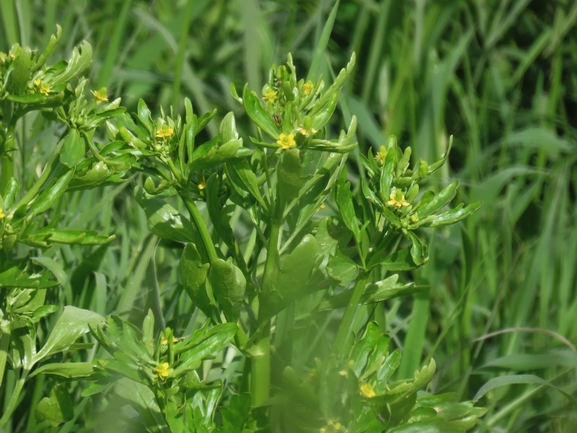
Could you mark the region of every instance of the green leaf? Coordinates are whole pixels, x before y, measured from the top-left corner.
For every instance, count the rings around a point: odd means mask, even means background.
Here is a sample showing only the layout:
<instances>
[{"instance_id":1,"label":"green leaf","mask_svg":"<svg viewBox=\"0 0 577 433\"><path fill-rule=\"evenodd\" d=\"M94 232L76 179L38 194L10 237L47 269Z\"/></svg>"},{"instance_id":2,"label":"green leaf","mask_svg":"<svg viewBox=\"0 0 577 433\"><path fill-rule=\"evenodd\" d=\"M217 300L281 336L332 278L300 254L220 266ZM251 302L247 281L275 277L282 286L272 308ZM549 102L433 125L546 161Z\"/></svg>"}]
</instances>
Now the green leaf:
<instances>
[{"instance_id":1,"label":"green leaf","mask_svg":"<svg viewBox=\"0 0 577 433\"><path fill-rule=\"evenodd\" d=\"M149 226L152 232L159 237L166 239L183 242L195 242L195 235L196 231L190 221L183 215L167 203L158 199L146 199L142 188L136 186L134 193L137 201L146 214Z\"/></svg>"},{"instance_id":2,"label":"green leaf","mask_svg":"<svg viewBox=\"0 0 577 433\"><path fill-rule=\"evenodd\" d=\"M298 149L291 149L282 153L277 169L278 176L277 193L280 200L283 206L291 200L297 197L300 190L306 180L302 174L303 168L300 158L300 153Z\"/></svg>"},{"instance_id":3,"label":"green leaf","mask_svg":"<svg viewBox=\"0 0 577 433\"><path fill-rule=\"evenodd\" d=\"M306 235L293 251L285 257L277 276L277 282L273 285L274 289L269 293L263 296L261 308L262 312L265 316L271 317L283 309L291 302L313 291L321 288L313 278L315 272L318 268L317 258L320 248L318 243L314 237L310 235Z\"/></svg>"},{"instance_id":4,"label":"green leaf","mask_svg":"<svg viewBox=\"0 0 577 433\"><path fill-rule=\"evenodd\" d=\"M443 207L451 201L455 197L458 186L458 182L454 181L440 192L435 194L426 204L420 205L417 207L417 213L420 219L432 214Z\"/></svg>"},{"instance_id":5,"label":"green leaf","mask_svg":"<svg viewBox=\"0 0 577 433\"><path fill-rule=\"evenodd\" d=\"M200 255L196 247L193 243L188 243L184 249L178 266L181 282L185 290L195 304L206 314L210 316L215 305L215 302L205 283L210 265L209 263L203 263Z\"/></svg>"},{"instance_id":6,"label":"green leaf","mask_svg":"<svg viewBox=\"0 0 577 433\"><path fill-rule=\"evenodd\" d=\"M335 255L330 257L327 269L329 276L337 282L340 286L345 287L354 281L358 275L359 272L358 267L354 261L341 253L338 249Z\"/></svg>"},{"instance_id":7,"label":"green leaf","mask_svg":"<svg viewBox=\"0 0 577 433\"><path fill-rule=\"evenodd\" d=\"M104 318L98 314L88 310L81 309L71 306L65 306L62 314L57 321L42 349L33 357L33 364L56 353L68 350L73 343L81 336L90 331L90 326L94 326L104 323Z\"/></svg>"},{"instance_id":8,"label":"green leaf","mask_svg":"<svg viewBox=\"0 0 577 433\"><path fill-rule=\"evenodd\" d=\"M383 268L389 271L402 271L414 269L419 266L413 261L411 250L413 248L403 248L387 256L382 260L381 264Z\"/></svg>"},{"instance_id":9,"label":"green leaf","mask_svg":"<svg viewBox=\"0 0 577 433\"><path fill-rule=\"evenodd\" d=\"M85 143L83 139L79 133L76 129L72 129L64 139L63 137L64 143L60 155L60 162L64 165L70 168L74 167L79 162L82 160L86 152Z\"/></svg>"},{"instance_id":10,"label":"green leaf","mask_svg":"<svg viewBox=\"0 0 577 433\"><path fill-rule=\"evenodd\" d=\"M236 128L235 118L233 112L228 112L225 116L221 122L220 127L220 134L224 143L231 141L239 141L239 135ZM240 141L242 142L242 138Z\"/></svg>"},{"instance_id":11,"label":"green leaf","mask_svg":"<svg viewBox=\"0 0 577 433\"><path fill-rule=\"evenodd\" d=\"M137 106L137 115L138 119L143 127L147 130L149 134L153 132L154 126L151 113L148 107L144 100L139 99Z\"/></svg>"},{"instance_id":12,"label":"green leaf","mask_svg":"<svg viewBox=\"0 0 577 433\"><path fill-rule=\"evenodd\" d=\"M92 245L103 245L109 243L116 238L114 235L108 236L98 236L95 231L90 231L66 229L54 229L50 227L47 227L31 234L22 240L22 242L37 246L46 247L53 243Z\"/></svg>"},{"instance_id":13,"label":"green leaf","mask_svg":"<svg viewBox=\"0 0 577 433\"><path fill-rule=\"evenodd\" d=\"M7 88L8 92L19 96L25 92L28 81L30 80L32 68L31 60L32 50L28 47L20 47L15 52L16 57L13 63L13 69L8 78Z\"/></svg>"},{"instance_id":14,"label":"green leaf","mask_svg":"<svg viewBox=\"0 0 577 433\"><path fill-rule=\"evenodd\" d=\"M437 215L430 223L430 227L438 227L453 224L469 216L478 210L482 206L483 202L479 201L479 202L472 203L463 208L463 204L460 204L455 208L445 213Z\"/></svg>"},{"instance_id":15,"label":"green leaf","mask_svg":"<svg viewBox=\"0 0 577 433\"><path fill-rule=\"evenodd\" d=\"M231 175L231 179L237 187L250 193L258 202L263 208L266 211L268 207L261 194L255 173L251 169L249 163L244 159L240 159L238 160L231 160L227 161L227 168Z\"/></svg>"},{"instance_id":16,"label":"green leaf","mask_svg":"<svg viewBox=\"0 0 577 433\"><path fill-rule=\"evenodd\" d=\"M378 326L375 322L369 322L367 325L363 336L354 346L351 353L350 358L354 362L352 369L357 377L360 377L367 363L368 358L370 354L374 349L381 333Z\"/></svg>"},{"instance_id":17,"label":"green leaf","mask_svg":"<svg viewBox=\"0 0 577 433\"><path fill-rule=\"evenodd\" d=\"M150 433L172 433L158 405L153 391L145 385L126 378L122 378L118 382L115 388L119 396L129 401L133 407L137 410L142 418L142 421Z\"/></svg>"},{"instance_id":18,"label":"green leaf","mask_svg":"<svg viewBox=\"0 0 577 433\"><path fill-rule=\"evenodd\" d=\"M380 302L402 296L410 295L416 293L417 293L431 289L429 286L417 286L414 282L403 284L398 282L399 276L397 273L383 280L375 283L368 283L363 294L362 300L362 304Z\"/></svg>"},{"instance_id":19,"label":"green leaf","mask_svg":"<svg viewBox=\"0 0 577 433\"><path fill-rule=\"evenodd\" d=\"M50 84L53 86L70 82L73 78L77 76L90 66L92 58L92 47L87 41L83 41L80 47L80 52L78 48L74 48L71 58L68 63L66 69L61 73L52 79Z\"/></svg>"},{"instance_id":20,"label":"green leaf","mask_svg":"<svg viewBox=\"0 0 577 433\"><path fill-rule=\"evenodd\" d=\"M57 179L36 198L28 213L27 218L31 219L35 216L53 207L55 203L65 191L74 173L74 169L68 171L63 175Z\"/></svg>"},{"instance_id":21,"label":"green leaf","mask_svg":"<svg viewBox=\"0 0 577 433\"><path fill-rule=\"evenodd\" d=\"M246 393L235 395L230 399L229 405L220 408L220 413L222 417L222 421L223 425L222 428L217 428L215 432L222 433L242 433L250 412L250 403L251 401L250 394Z\"/></svg>"},{"instance_id":22,"label":"green leaf","mask_svg":"<svg viewBox=\"0 0 577 433\"><path fill-rule=\"evenodd\" d=\"M360 233L359 222L356 215L353 200L350 183L346 181L346 172L344 169L341 173L337 186L336 198L340 213L344 223L352 232L356 242L359 243L361 235Z\"/></svg>"},{"instance_id":23,"label":"green leaf","mask_svg":"<svg viewBox=\"0 0 577 433\"><path fill-rule=\"evenodd\" d=\"M93 364L89 362L66 362L64 363L55 363L43 365L34 371L29 377L30 378L40 374L50 375L66 379L71 379L88 378L93 374L94 370Z\"/></svg>"},{"instance_id":24,"label":"green leaf","mask_svg":"<svg viewBox=\"0 0 577 433\"><path fill-rule=\"evenodd\" d=\"M208 274L214 295L222 308L228 320L235 323L238 318L243 301L246 287L246 280L243 274L238 267L221 259L217 259L210 267Z\"/></svg>"},{"instance_id":25,"label":"green leaf","mask_svg":"<svg viewBox=\"0 0 577 433\"><path fill-rule=\"evenodd\" d=\"M50 397L45 397L36 405L35 412L36 421L49 421L53 427L57 426L65 422L73 419L74 415L74 408L72 400L65 384L58 384L50 390Z\"/></svg>"},{"instance_id":26,"label":"green leaf","mask_svg":"<svg viewBox=\"0 0 577 433\"><path fill-rule=\"evenodd\" d=\"M212 142L206 143L193 152L192 158L188 165L191 172L209 169L236 157L237 152L242 146L242 142L239 140L231 140L219 146L214 145ZM204 147L206 144L210 144L209 150L205 151Z\"/></svg>"},{"instance_id":27,"label":"green leaf","mask_svg":"<svg viewBox=\"0 0 577 433\"><path fill-rule=\"evenodd\" d=\"M234 337L238 329L237 325L233 323L226 323L217 325L211 329L212 335L197 345L186 351L181 358L181 364L174 370L173 375L177 378L190 371L199 367L203 360L219 352L225 348Z\"/></svg>"},{"instance_id":28,"label":"green leaf","mask_svg":"<svg viewBox=\"0 0 577 433\"><path fill-rule=\"evenodd\" d=\"M278 127L275 122L271 114L263 108L258 97L255 92L251 92L246 84L243 91L243 104L248 115L252 121L274 139L277 140L279 137Z\"/></svg>"},{"instance_id":29,"label":"green leaf","mask_svg":"<svg viewBox=\"0 0 577 433\"><path fill-rule=\"evenodd\" d=\"M407 231L406 234L410 238L412 245L410 249L412 261L418 266L425 264L429 258L427 250L427 246L411 231Z\"/></svg>"}]
</instances>

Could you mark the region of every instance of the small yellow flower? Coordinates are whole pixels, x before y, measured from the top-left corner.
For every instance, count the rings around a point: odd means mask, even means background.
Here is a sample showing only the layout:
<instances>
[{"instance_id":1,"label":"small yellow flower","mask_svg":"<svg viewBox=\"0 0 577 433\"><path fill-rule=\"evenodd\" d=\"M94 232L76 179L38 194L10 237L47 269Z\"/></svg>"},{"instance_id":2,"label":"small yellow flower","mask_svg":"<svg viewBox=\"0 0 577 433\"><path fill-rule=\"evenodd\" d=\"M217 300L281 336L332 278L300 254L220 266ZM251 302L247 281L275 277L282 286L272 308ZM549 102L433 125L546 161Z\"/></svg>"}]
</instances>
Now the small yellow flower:
<instances>
[{"instance_id":1,"label":"small yellow flower","mask_svg":"<svg viewBox=\"0 0 577 433\"><path fill-rule=\"evenodd\" d=\"M173 128L166 124L163 124L160 129L157 130L156 134L156 138L167 139L169 139L174 133L174 132Z\"/></svg>"},{"instance_id":2,"label":"small yellow flower","mask_svg":"<svg viewBox=\"0 0 577 433\"><path fill-rule=\"evenodd\" d=\"M166 379L168 377L170 373L170 369L169 364L168 362L165 362L161 364L154 368L154 372L162 379Z\"/></svg>"},{"instance_id":3,"label":"small yellow flower","mask_svg":"<svg viewBox=\"0 0 577 433\"><path fill-rule=\"evenodd\" d=\"M340 423L329 420L326 426L319 429L320 433L335 433L341 430L342 425Z\"/></svg>"},{"instance_id":4,"label":"small yellow flower","mask_svg":"<svg viewBox=\"0 0 577 433\"><path fill-rule=\"evenodd\" d=\"M91 90L91 92L93 96L97 103L104 102L108 102L108 98L106 94L106 88L101 88L100 90L96 91Z\"/></svg>"},{"instance_id":5,"label":"small yellow flower","mask_svg":"<svg viewBox=\"0 0 577 433\"><path fill-rule=\"evenodd\" d=\"M35 80L34 83L35 86L39 92L45 95L47 95L49 94L51 90L47 83L46 83L41 80Z\"/></svg>"},{"instance_id":6,"label":"small yellow flower","mask_svg":"<svg viewBox=\"0 0 577 433\"><path fill-rule=\"evenodd\" d=\"M410 216L410 218L411 222L416 223L419 221L419 216L416 214L414 214Z\"/></svg>"},{"instance_id":7,"label":"small yellow flower","mask_svg":"<svg viewBox=\"0 0 577 433\"><path fill-rule=\"evenodd\" d=\"M305 96L308 96L314 88L314 85L310 80L303 84L303 91Z\"/></svg>"},{"instance_id":8,"label":"small yellow flower","mask_svg":"<svg viewBox=\"0 0 577 433\"><path fill-rule=\"evenodd\" d=\"M405 207L410 205L410 203L405 200L405 197L400 190L393 188L391 191L390 195L390 199L387 203L387 205L397 208Z\"/></svg>"},{"instance_id":9,"label":"small yellow flower","mask_svg":"<svg viewBox=\"0 0 577 433\"><path fill-rule=\"evenodd\" d=\"M360 390L363 395L368 398L372 398L375 397L376 394L372 387L368 384L363 384L362 386L361 384Z\"/></svg>"},{"instance_id":10,"label":"small yellow flower","mask_svg":"<svg viewBox=\"0 0 577 433\"><path fill-rule=\"evenodd\" d=\"M207 187L205 179L203 178L201 182L199 182L198 187L199 190L203 190Z\"/></svg>"},{"instance_id":11,"label":"small yellow flower","mask_svg":"<svg viewBox=\"0 0 577 433\"><path fill-rule=\"evenodd\" d=\"M299 128L296 130L301 134L306 137L312 136L312 135L316 134L317 130L313 128L312 127L308 129L303 127Z\"/></svg>"},{"instance_id":12,"label":"small yellow flower","mask_svg":"<svg viewBox=\"0 0 577 433\"><path fill-rule=\"evenodd\" d=\"M263 100L265 100L270 103L274 103L277 97L277 91L272 90L268 90L263 96Z\"/></svg>"},{"instance_id":13,"label":"small yellow flower","mask_svg":"<svg viewBox=\"0 0 577 433\"><path fill-rule=\"evenodd\" d=\"M327 207L326 206L324 203L321 203L321 204L317 209L316 211L317 213L321 211L326 210Z\"/></svg>"},{"instance_id":14,"label":"small yellow flower","mask_svg":"<svg viewBox=\"0 0 577 433\"><path fill-rule=\"evenodd\" d=\"M381 146L379 151L375 156L375 158L380 165L383 165L386 157L387 152L385 147L383 146Z\"/></svg>"},{"instance_id":15,"label":"small yellow flower","mask_svg":"<svg viewBox=\"0 0 577 433\"><path fill-rule=\"evenodd\" d=\"M288 149L292 148L296 146L296 143L294 139L294 134L280 134L280 138L277 140L277 144L281 146L284 149Z\"/></svg>"},{"instance_id":16,"label":"small yellow flower","mask_svg":"<svg viewBox=\"0 0 577 433\"><path fill-rule=\"evenodd\" d=\"M164 335L161 339L161 344L166 346L167 344L168 346L168 340ZM175 337L173 337L173 343L179 342L177 341L179 340Z\"/></svg>"},{"instance_id":17,"label":"small yellow flower","mask_svg":"<svg viewBox=\"0 0 577 433\"><path fill-rule=\"evenodd\" d=\"M2 208L0 208L0 219L2 219L6 216L5 215Z\"/></svg>"}]
</instances>

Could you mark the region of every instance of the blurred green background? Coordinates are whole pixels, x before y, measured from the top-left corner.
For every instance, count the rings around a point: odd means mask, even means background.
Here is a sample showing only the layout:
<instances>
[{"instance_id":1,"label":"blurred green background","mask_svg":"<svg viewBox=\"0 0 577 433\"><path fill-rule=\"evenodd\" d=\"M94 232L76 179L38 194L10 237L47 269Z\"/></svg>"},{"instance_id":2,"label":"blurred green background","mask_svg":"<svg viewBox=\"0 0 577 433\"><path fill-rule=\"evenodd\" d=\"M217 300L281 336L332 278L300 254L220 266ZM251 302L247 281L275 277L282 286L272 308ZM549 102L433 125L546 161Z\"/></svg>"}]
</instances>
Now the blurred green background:
<instances>
[{"instance_id":1,"label":"blurred green background","mask_svg":"<svg viewBox=\"0 0 577 433\"><path fill-rule=\"evenodd\" d=\"M320 71L329 83L354 50L357 54L357 68L340 101L342 123L334 122L335 132L355 113L359 121L359 147L350 157L349 177L359 177L358 155L383 144L388 135L396 134L402 147L411 145L414 157L432 161L445 152L451 134L454 142L449 164L436 179L438 188L454 179L461 181L460 200L467 202L484 200L484 207L459 226L432 234L431 261L408 277L432 286L428 294L390 301L384 307L390 334L405 353L400 375L409 376L431 356L439 367L432 391L456 391L462 399L472 399L482 386L512 385L492 389L479 402L490 409L475 432L563 432L577 425L577 353L577 232L576 228L577 146L577 2L569 0L342 0ZM302 76L308 69L334 0L148 0L17 0L0 2L0 51L7 51L14 42L41 48L60 23L64 41L51 60L67 58L73 47L86 38L93 46L95 59L90 74L90 88L107 87L109 96L122 96L124 104L133 112L140 97L153 107L183 111L183 97L190 97L198 114L218 108L218 119L232 110L245 137L250 133L247 118L229 92L229 82L260 90L271 65L283 62L290 51ZM54 272L65 289L52 295L56 304L72 304L106 314L144 312L150 306L161 308L168 323L181 331L194 326L191 303L182 298L175 269L179 251L175 246L155 243L128 184L71 195L58 216L63 227L89 227L118 236L114 244L92 250L60 245L43 252L42 263ZM18 168L33 180L35 163L45 157L41 149L57 141L55 129L45 132L41 117L23 122L18 132L23 143ZM153 286L161 287L162 300L153 299ZM207 134L216 135L218 122L210 123Z\"/></svg>"}]
</instances>

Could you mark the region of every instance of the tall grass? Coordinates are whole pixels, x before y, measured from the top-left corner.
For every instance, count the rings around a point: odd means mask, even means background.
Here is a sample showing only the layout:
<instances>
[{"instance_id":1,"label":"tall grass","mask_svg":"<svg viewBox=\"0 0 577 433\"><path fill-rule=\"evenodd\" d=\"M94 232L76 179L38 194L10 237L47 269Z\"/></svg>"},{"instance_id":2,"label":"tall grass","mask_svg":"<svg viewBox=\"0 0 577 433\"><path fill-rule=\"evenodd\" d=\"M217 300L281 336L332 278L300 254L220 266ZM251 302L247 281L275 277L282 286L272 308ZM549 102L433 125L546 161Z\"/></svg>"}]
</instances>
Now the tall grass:
<instances>
[{"instance_id":1,"label":"tall grass","mask_svg":"<svg viewBox=\"0 0 577 433\"><path fill-rule=\"evenodd\" d=\"M355 114L359 121L360 152L379 147L390 133L398 136L401 145L411 145L415 156L431 161L445 152L451 135L454 143L449 167L437 176L433 188L440 188L455 178L460 179L462 201L484 200L483 208L459 227L433 233L430 263L411 276L421 284L431 284L430 292L363 311L359 321L378 316L405 353L399 374L408 377L427 359L433 356L439 366L435 391L454 391L464 398L478 397L490 410L475 431L534 432L566 431L577 424L575 400L577 361L576 191L577 31L577 3L518 0L459 1L341 1L333 31L322 52L315 52L333 2L235 0L191 1L22 1L0 3L0 51L16 42L42 47L58 22L64 31L61 53L86 38L95 48L91 88L106 87L133 108L140 97L152 107L166 107L188 95L199 113L218 107L220 116L235 110L241 130L248 125L228 91L228 82L260 88L272 62L280 63L291 51L299 68L331 77L333 65L344 65L353 50L357 52L357 69L340 107L345 119ZM71 227L90 226L119 237L113 245L90 250L64 246L44 250L38 261L52 271L63 287L50 295L54 304L74 304L104 314L115 313L138 320L150 306L171 328L194 329L196 317L176 281L177 246L159 242L149 234L144 214L134 203L129 183L104 190L70 194L62 205L61 224ZM24 139L17 166L33 182L35 161L45 157L43 150L54 145L57 135L37 135L42 118L29 116L18 131ZM213 364L213 373L234 377L239 358L233 362ZM46 383L39 377L26 397L34 408ZM30 416L27 426L18 426L17 431L44 431ZM208 135L217 135L216 122L209 125ZM354 163L348 173L356 177Z\"/></svg>"}]
</instances>

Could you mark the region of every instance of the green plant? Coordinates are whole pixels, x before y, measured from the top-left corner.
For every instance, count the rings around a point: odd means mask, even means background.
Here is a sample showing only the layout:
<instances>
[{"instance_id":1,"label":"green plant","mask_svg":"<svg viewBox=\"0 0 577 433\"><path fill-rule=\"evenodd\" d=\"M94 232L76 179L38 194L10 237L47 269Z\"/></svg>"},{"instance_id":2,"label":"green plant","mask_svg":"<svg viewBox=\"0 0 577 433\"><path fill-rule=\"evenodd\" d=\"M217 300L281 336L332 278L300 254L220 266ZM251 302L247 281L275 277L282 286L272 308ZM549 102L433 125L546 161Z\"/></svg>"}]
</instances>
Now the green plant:
<instances>
[{"instance_id":1,"label":"green plant","mask_svg":"<svg viewBox=\"0 0 577 433\"><path fill-rule=\"evenodd\" d=\"M401 150L392 135L374 157L370 151L358 169L366 175L355 198L344 167L348 153L355 148L356 118L352 115L348 129L332 140L327 125L336 108L339 94L353 70L355 55L326 90L314 67L308 79L299 79L290 54L285 65L272 68L260 95L245 86L240 97L233 85L230 93L243 106L254 126L253 146L245 146L232 112L222 118L215 138L205 140L203 133L216 111L197 117L189 100L184 99L184 118L171 110L155 120L145 101L139 100L135 114L129 115L117 99L109 103L105 88L91 91L91 100L86 99L86 79L79 77L91 61L91 46L85 42L67 62L45 65L60 36L60 28L42 55L17 45L1 58L0 69L2 121L2 190L0 286L2 290L2 378L7 366L16 379L9 387L12 396L0 421L0 428L9 424L27 380L42 374L62 380L87 379L93 383L81 393L84 398L99 394L111 399L115 392L135 408L141 417L130 421L152 431L233 431L282 428L292 392L302 390L315 402L302 425L291 425L292 431L313 427L326 431L408 431L417 427L437 431L466 431L484 411L468 403L449 403L449 397L416 396L434 375L434 360L409 381L389 382L399 360L399 351L388 354L388 337L378 330L386 325L382 316L373 323L358 320L358 305L374 304L427 289L388 273L415 269L428 261L427 245L419 229L453 224L472 214L481 203L444 210L456 195L457 183L419 195L419 185L443 165L449 155L430 165L420 159L411 169L411 147ZM59 283L50 279L56 268L25 247L49 248L57 244L106 247L114 238L81 228L59 228L57 215L51 213L66 192L87 190L127 182L134 176L143 182L133 190L154 235L182 251L178 267L181 286L206 318L206 325L178 339L163 322L161 311L147 313L140 331L129 321L113 315L107 320L93 311L67 306L36 354L40 320L57 309L45 303L46 293ZM28 181L24 173L15 173L13 155L20 145L15 134L17 123L32 111L60 125L60 137L37 180ZM234 386L237 396L226 394L222 384L209 376L201 380L197 369L208 359L224 349L232 340L247 363ZM61 384L35 406L37 418L55 426L76 417L66 385ZM322 320L328 329L314 357L295 354L310 342L296 329L306 323L317 325ZM68 362L70 348L93 348L89 361ZM233 215L241 218L247 232L241 239L228 224ZM321 380L317 385L297 378L314 366ZM102 350L88 342L73 344L91 328ZM63 360L33 369L35 364L63 351ZM329 213L317 214L326 201L332 208ZM215 420L220 398L228 401Z\"/></svg>"}]
</instances>

